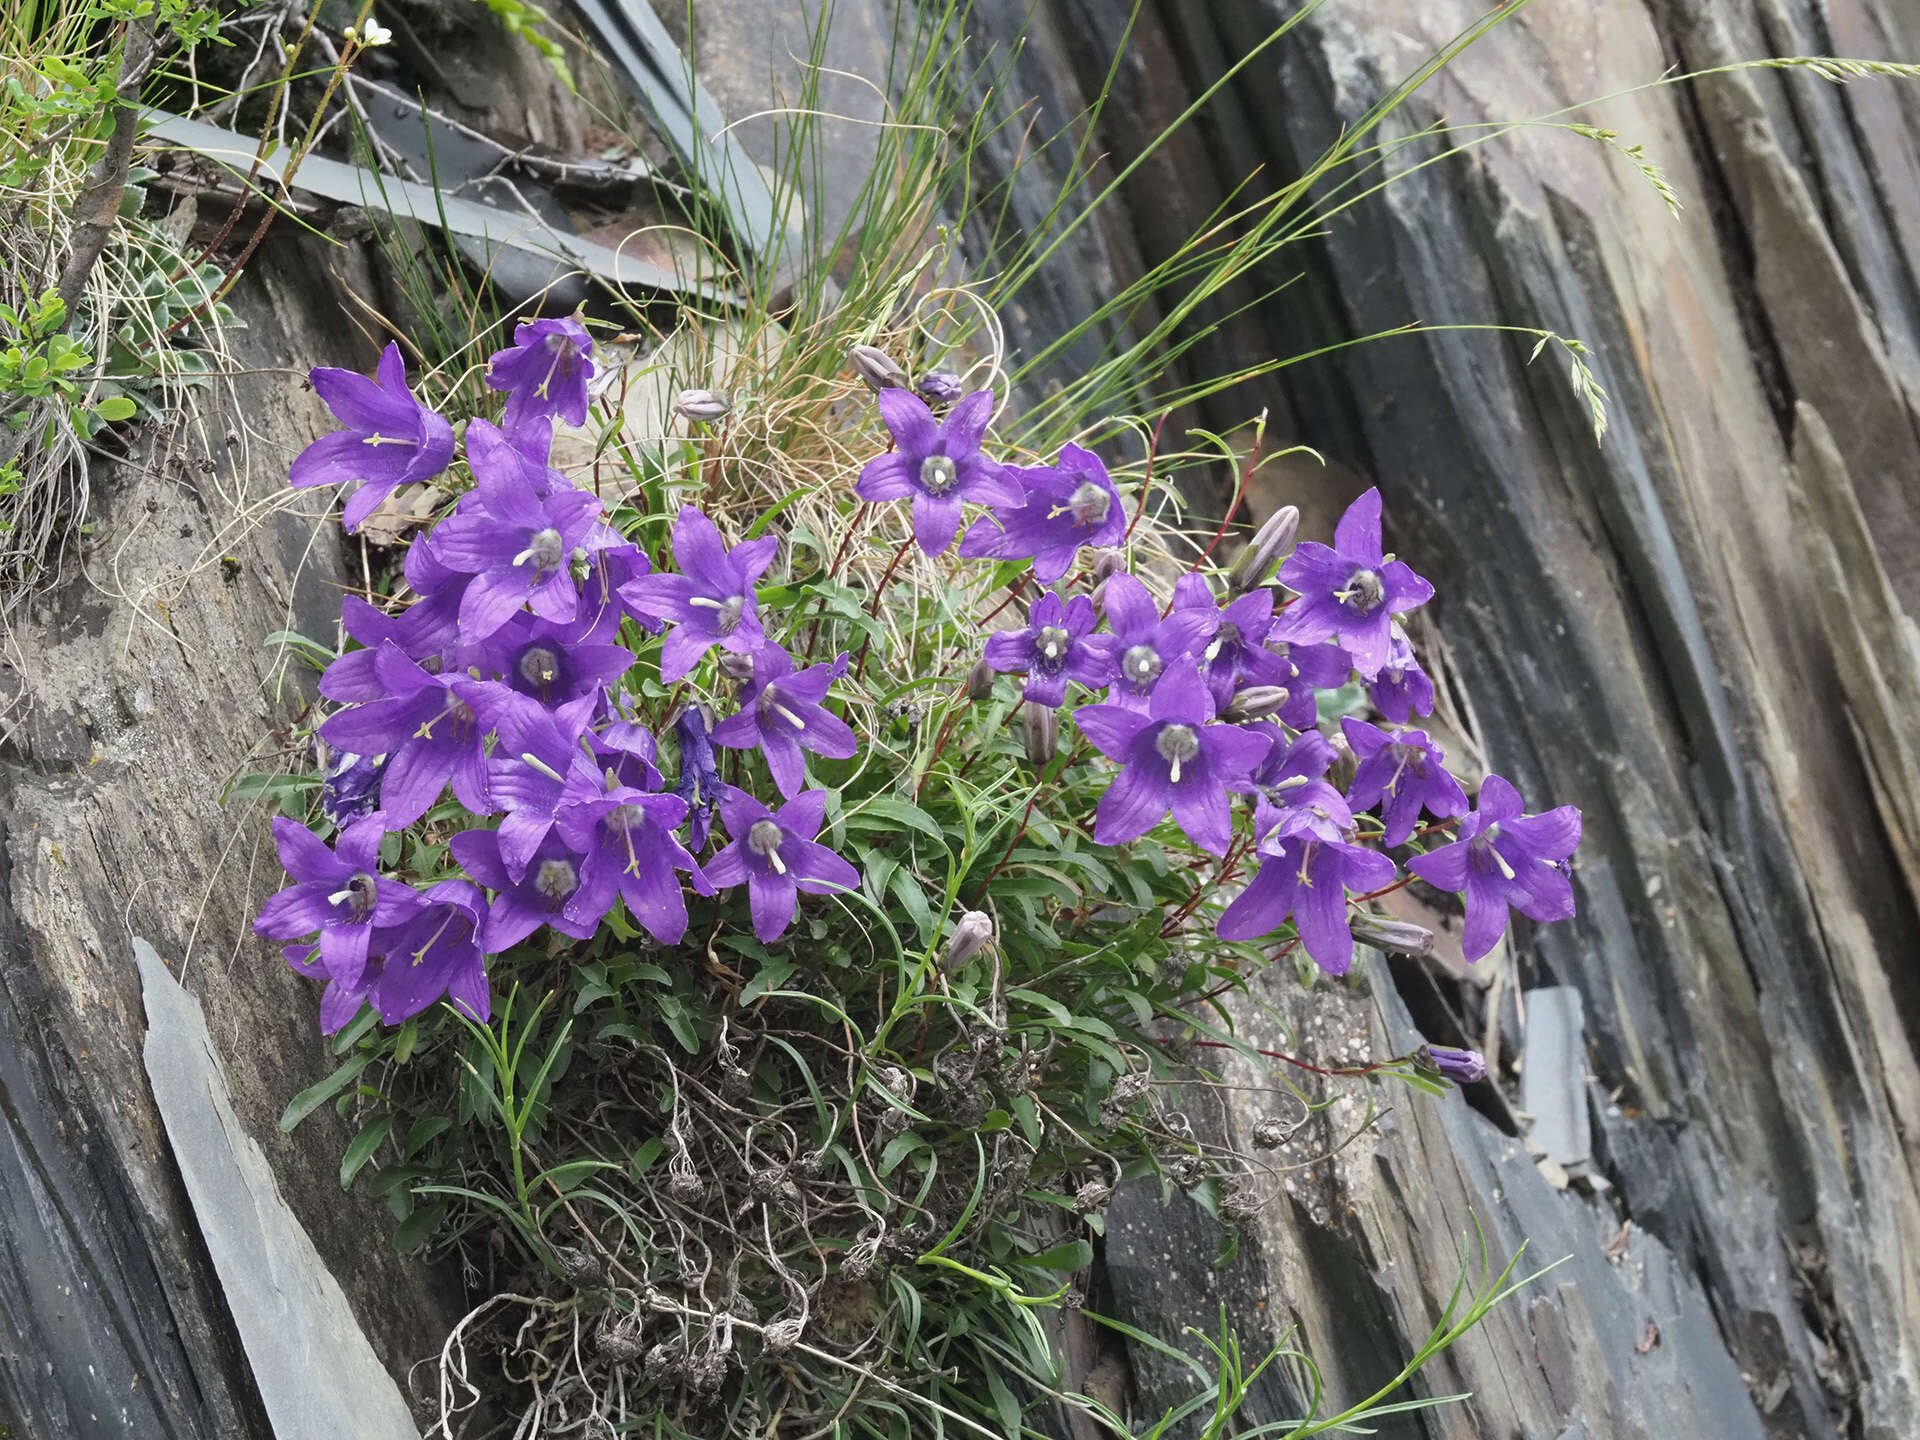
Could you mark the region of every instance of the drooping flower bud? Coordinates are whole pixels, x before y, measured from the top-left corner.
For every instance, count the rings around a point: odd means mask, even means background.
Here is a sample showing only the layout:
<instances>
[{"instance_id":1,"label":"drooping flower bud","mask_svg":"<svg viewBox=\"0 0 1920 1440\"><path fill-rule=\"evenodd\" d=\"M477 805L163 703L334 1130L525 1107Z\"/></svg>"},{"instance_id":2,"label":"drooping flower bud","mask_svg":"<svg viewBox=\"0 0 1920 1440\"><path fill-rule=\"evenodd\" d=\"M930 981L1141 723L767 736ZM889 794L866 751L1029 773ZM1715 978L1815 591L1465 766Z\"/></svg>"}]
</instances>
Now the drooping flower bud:
<instances>
[{"instance_id":1,"label":"drooping flower bud","mask_svg":"<svg viewBox=\"0 0 1920 1440\"><path fill-rule=\"evenodd\" d=\"M1419 925L1397 921L1366 913L1359 913L1351 916L1351 930L1356 940L1384 951L1415 956L1431 954L1435 939L1434 932Z\"/></svg>"},{"instance_id":2,"label":"drooping flower bud","mask_svg":"<svg viewBox=\"0 0 1920 1440\"><path fill-rule=\"evenodd\" d=\"M1414 1053L1416 1064L1457 1084L1470 1084L1485 1080L1488 1072L1484 1057L1480 1052L1473 1050L1424 1045Z\"/></svg>"},{"instance_id":3,"label":"drooping flower bud","mask_svg":"<svg viewBox=\"0 0 1920 1440\"><path fill-rule=\"evenodd\" d=\"M965 684L965 694L970 701L981 703L990 698L993 692L995 673L983 654L969 670Z\"/></svg>"},{"instance_id":4,"label":"drooping flower bud","mask_svg":"<svg viewBox=\"0 0 1920 1440\"><path fill-rule=\"evenodd\" d=\"M1286 703L1290 694L1286 688L1274 686L1252 686L1237 691L1231 702L1221 713L1221 719L1230 723L1237 723L1266 717L1277 713Z\"/></svg>"},{"instance_id":5,"label":"drooping flower bud","mask_svg":"<svg viewBox=\"0 0 1920 1440\"><path fill-rule=\"evenodd\" d=\"M1050 707L1030 703L1023 710L1023 727L1026 756L1035 767L1043 766L1053 758L1057 749L1058 730L1055 713Z\"/></svg>"},{"instance_id":6,"label":"drooping flower bud","mask_svg":"<svg viewBox=\"0 0 1920 1440\"><path fill-rule=\"evenodd\" d=\"M1329 782L1344 795L1351 788L1357 769L1358 761L1350 744L1342 732L1336 732L1328 738L1335 757L1326 777Z\"/></svg>"},{"instance_id":7,"label":"drooping flower bud","mask_svg":"<svg viewBox=\"0 0 1920 1440\"><path fill-rule=\"evenodd\" d=\"M849 359L858 374L875 391L893 388L909 388L909 378L903 368L883 350L871 345L860 344L852 347L849 353Z\"/></svg>"},{"instance_id":8,"label":"drooping flower bud","mask_svg":"<svg viewBox=\"0 0 1920 1440\"><path fill-rule=\"evenodd\" d=\"M714 422L724 417L731 411L733 402L730 395L725 390L690 389L680 392L674 404L674 411L686 419L704 422Z\"/></svg>"},{"instance_id":9,"label":"drooping flower bud","mask_svg":"<svg viewBox=\"0 0 1920 1440\"><path fill-rule=\"evenodd\" d=\"M1294 548L1300 517L1298 509L1292 506L1284 506L1261 525L1250 542L1235 558L1228 571L1227 586L1229 593L1236 596L1252 591L1267 583L1278 566Z\"/></svg>"},{"instance_id":10,"label":"drooping flower bud","mask_svg":"<svg viewBox=\"0 0 1920 1440\"><path fill-rule=\"evenodd\" d=\"M993 924L991 918L982 912L969 910L963 913L955 924L941 962L943 970L949 973L958 972L993 940Z\"/></svg>"},{"instance_id":11,"label":"drooping flower bud","mask_svg":"<svg viewBox=\"0 0 1920 1440\"><path fill-rule=\"evenodd\" d=\"M941 406L951 405L965 393L961 376L949 371L933 371L924 374L915 382L914 388L930 405Z\"/></svg>"}]
</instances>

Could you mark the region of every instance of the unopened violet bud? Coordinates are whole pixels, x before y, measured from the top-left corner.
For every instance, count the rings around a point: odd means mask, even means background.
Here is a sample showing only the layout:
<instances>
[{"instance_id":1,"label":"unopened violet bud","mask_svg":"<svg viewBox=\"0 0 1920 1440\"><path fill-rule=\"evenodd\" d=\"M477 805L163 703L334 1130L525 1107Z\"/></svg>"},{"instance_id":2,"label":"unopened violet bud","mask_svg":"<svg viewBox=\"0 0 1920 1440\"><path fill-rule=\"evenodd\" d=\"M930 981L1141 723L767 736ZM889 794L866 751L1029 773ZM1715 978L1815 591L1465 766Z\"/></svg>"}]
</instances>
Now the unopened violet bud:
<instances>
[{"instance_id":1,"label":"unopened violet bud","mask_svg":"<svg viewBox=\"0 0 1920 1440\"><path fill-rule=\"evenodd\" d=\"M874 391L910 388L909 378L903 368L886 352L875 346L862 344L851 347L849 359L857 373Z\"/></svg>"},{"instance_id":2,"label":"unopened violet bud","mask_svg":"<svg viewBox=\"0 0 1920 1440\"><path fill-rule=\"evenodd\" d=\"M933 406L950 406L966 392L960 376L950 371L932 371L922 375L914 384L914 389Z\"/></svg>"},{"instance_id":3,"label":"unopened violet bud","mask_svg":"<svg viewBox=\"0 0 1920 1440\"><path fill-rule=\"evenodd\" d=\"M1055 713L1051 707L1038 704L1027 704L1023 711L1023 727L1026 756L1034 766L1043 766L1052 759L1057 750L1058 728Z\"/></svg>"},{"instance_id":4,"label":"unopened violet bud","mask_svg":"<svg viewBox=\"0 0 1920 1440\"><path fill-rule=\"evenodd\" d=\"M1228 571L1227 587L1231 596L1245 594L1266 584L1278 566L1293 551L1301 514L1295 506L1284 506L1261 525L1250 542L1235 558Z\"/></svg>"},{"instance_id":5,"label":"unopened violet bud","mask_svg":"<svg viewBox=\"0 0 1920 1440\"><path fill-rule=\"evenodd\" d=\"M965 684L965 693L968 699L975 703L982 703L992 696L996 674L984 655L970 667Z\"/></svg>"},{"instance_id":6,"label":"unopened violet bud","mask_svg":"<svg viewBox=\"0 0 1920 1440\"><path fill-rule=\"evenodd\" d=\"M1413 956L1424 956L1431 953L1436 937L1431 930L1415 924L1393 920L1366 913L1356 913L1351 918L1351 929L1355 939L1383 951Z\"/></svg>"},{"instance_id":7,"label":"unopened violet bud","mask_svg":"<svg viewBox=\"0 0 1920 1440\"><path fill-rule=\"evenodd\" d=\"M1094 562L1091 575L1093 585L1102 585L1112 575L1124 567L1126 558L1124 550L1114 547L1103 547L1091 552Z\"/></svg>"},{"instance_id":8,"label":"unopened violet bud","mask_svg":"<svg viewBox=\"0 0 1920 1440\"><path fill-rule=\"evenodd\" d=\"M941 962L942 969L950 973L959 971L993 941L993 924L990 916L978 911L965 911L956 922Z\"/></svg>"},{"instance_id":9,"label":"unopened violet bud","mask_svg":"<svg viewBox=\"0 0 1920 1440\"><path fill-rule=\"evenodd\" d=\"M1457 1084L1471 1084L1486 1080L1488 1072L1484 1057L1479 1051L1436 1046L1423 1046L1415 1054L1416 1063Z\"/></svg>"},{"instance_id":10,"label":"unopened violet bud","mask_svg":"<svg viewBox=\"0 0 1920 1440\"><path fill-rule=\"evenodd\" d=\"M1289 692L1285 687L1271 686L1250 686L1237 691L1229 705L1221 713L1221 719L1230 723L1238 723L1271 716L1284 707L1289 697Z\"/></svg>"},{"instance_id":11,"label":"unopened violet bud","mask_svg":"<svg viewBox=\"0 0 1920 1440\"><path fill-rule=\"evenodd\" d=\"M724 677L738 681L745 681L752 678L754 666L752 656L730 651L722 651L716 662L717 667Z\"/></svg>"},{"instance_id":12,"label":"unopened violet bud","mask_svg":"<svg viewBox=\"0 0 1920 1440\"><path fill-rule=\"evenodd\" d=\"M724 390L690 389L680 392L674 403L674 411L686 419L704 422L714 422L724 417L731 411L733 402L730 395Z\"/></svg>"},{"instance_id":13,"label":"unopened violet bud","mask_svg":"<svg viewBox=\"0 0 1920 1440\"><path fill-rule=\"evenodd\" d=\"M1327 780L1344 795L1351 787L1357 770L1358 761L1350 744L1343 733L1336 732L1328 739L1334 754L1334 760L1326 775Z\"/></svg>"}]
</instances>

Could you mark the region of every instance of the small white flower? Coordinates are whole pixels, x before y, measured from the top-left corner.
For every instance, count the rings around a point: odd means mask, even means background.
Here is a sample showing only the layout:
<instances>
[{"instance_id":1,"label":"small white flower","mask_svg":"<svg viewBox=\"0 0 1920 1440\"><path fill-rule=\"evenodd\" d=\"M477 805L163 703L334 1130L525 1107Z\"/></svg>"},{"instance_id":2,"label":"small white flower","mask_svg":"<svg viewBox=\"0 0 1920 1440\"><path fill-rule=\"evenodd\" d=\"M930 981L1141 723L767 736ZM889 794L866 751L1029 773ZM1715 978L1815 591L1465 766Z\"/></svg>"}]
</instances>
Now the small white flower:
<instances>
[{"instance_id":1,"label":"small white flower","mask_svg":"<svg viewBox=\"0 0 1920 1440\"><path fill-rule=\"evenodd\" d=\"M370 17L366 24L363 43L369 47L381 46L391 42L392 32Z\"/></svg>"}]
</instances>

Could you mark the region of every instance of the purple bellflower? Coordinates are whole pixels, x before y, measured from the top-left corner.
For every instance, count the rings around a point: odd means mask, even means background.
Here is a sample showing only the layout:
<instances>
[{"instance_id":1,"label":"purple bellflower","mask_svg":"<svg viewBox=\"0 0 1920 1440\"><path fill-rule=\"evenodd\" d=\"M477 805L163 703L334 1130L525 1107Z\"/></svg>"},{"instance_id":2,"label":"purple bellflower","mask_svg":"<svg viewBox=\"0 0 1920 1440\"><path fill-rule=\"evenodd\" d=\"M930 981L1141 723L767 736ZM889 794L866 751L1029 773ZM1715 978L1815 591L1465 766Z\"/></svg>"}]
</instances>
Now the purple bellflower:
<instances>
[{"instance_id":1,"label":"purple bellflower","mask_svg":"<svg viewBox=\"0 0 1920 1440\"><path fill-rule=\"evenodd\" d=\"M1172 611L1163 619L1150 593L1138 579L1124 572L1112 574L1106 582L1105 609L1113 640L1116 674L1107 702L1143 714L1162 674L1174 661L1203 647L1218 627L1218 614L1189 609Z\"/></svg>"},{"instance_id":2,"label":"purple bellflower","mask_svg":"<svg viewBox=\"0 0 1920 1440\"><path fill-rule=\"evenodd\" d=\"M601 691L631 668L635 656L624 647L606 643L576 642L572 637L578 625L563 625L522 612L514 615L489 640L485 648L508 686L548 707L559 706Z\"/></svg>"},{"instance_id":3,"label":"purple bellflower","mask_svg":"<svg viewBox=\"0 0 1920 1440\"><path fill-rule=\"evenodd\" d=\"M1168 682L1155 687L1146 716L1116 704L1084 706L1074 712L1075 721L1100 750L1123 767L1098 804L1094 838L1101 845L1123 844L1149 832L1169 811L1193 843L1216 855L1225 855L1232 827L1227 788L1246 780L1270 750L1271 737L1255 730L1212 724L1216 709L1191 659L1182 659L1167 671Z\"/></svg>"},{"instance_id":4,"label":"purple bellflower","mask_svg":"<svg viewBox=\"0 0 1920 1440\"><path fill-rule=\"evenodd\" d=\"M604 916L618 893L632 918L662 944L676 944L686 932L688 915L678 871L688 871L697 893L712 894L713 888L694 859L673 834L686 818L686 804L676 796L657 794L622 785L590 787L577 775L569 781L557 822L562 839L585 854L580 890L567 902L568 918L582 922Z\"/></svg>"},{"instance_id":5,"label":"purple bellflower","mask_svg":"<svg viewBox=\"0 0 1920 1440\"><path fill-rule=\"evenodd\" d=\"M1336 756L1331 743L1316 730L1304 730L1289 743L1281 742L1277 726L1259 726L1276 736L1272 747L1244 784L1233 787L1256 795L1253 835L1262 854L1277 854L1280 842L1297 835L1312 835L1331 840L1344 840L1354 824L1348 801L1325 777Z\"/></svg>"},{"instance_id":6,"label":"purple bellflower","mask_svg":"<svg viewBox=\"0 0 1920 1440\"><path fill-rule=\"evenodd\" d=\"M1346 798L1354 808L1365 810L1379 803L1385 828L1384 843L1389 846L1401 845L1411 837L1422 810L1439 819L1467 814L1468 801L1458 781L1444 767L1444 752L1421 730L1404 730L1391 734L1350 716L1342 720L1343 733L1359 762Z\"/></svg>"},{"instance_id":7,"label":"purple bellflower","mask_svg":"<svg viewBox=\"0 0 1920 1440\"><path fill-rule=\"evenodd\" d=\"M752 679L740 695L740 710L711 730L712 741L735 750L759 747L783 796L792 797L804 787L806 777L803 749L836 760L852 757L858 750L854 734L844 721L821 704L830 686L845 674L848 657L844 652L832 662L796 672L790 655L771 643L754 654Z\"/></svg>"},{"instance_id":8,"label":"purple bellflower","mask_svg":"<svg viewBox=\"0 0 1920 1440\"><path fill-rule=\"evenodd\" d=\"M715 644L735 653L750 655L766 642L757 611L755 583L772 562L779 541L772 535L727 548L712 521L696 508L683 505L674 521L673 550L681 574L646 574L622 586L619 593L634 611L675 622L662 646L661 679L669 685L682 679Z\"/></svg>"},{"instance_id":9,"label":"purple bellflower","mask_svg":"<svg viewBox=\"0 0 1920 1440\"><path fill-rule=\"evenodd\" d=\"M1434 706L1434 686L1418 661L1410 643L1399 625L1394 625L1388 656L1377 675L1368 684L1369 697L1382 716L1396 724L1408 724L1414 715L1426 716L1432 713Z\"/></svg>"},{"instance_id":10,"label":"purple bellflower","mask_svg":"<svg viewBox=\"0 0 1920 1440\"><path fill-rule=\"evenodd\" d=\"M712 816L724 787L717 766L712 738L713 722L706 705L696 703L685 706L674 721L673 728L678 746L679 766L674 793L688 805L689 844L694 852L704 848L711 826Z\"/></svg>"},{"instance_id":11,"label":"purple bellflower","mask_svg":"<svg viewBox=\"0 0 1920 1440\"><path fill-rule=\"evenodd\" d=\"M374 652L374 677L383 696L335 713L320 728L321 737L335 747L364 755L388 755L381 783L381 805L390 829L403 829L425 814L450 783L461 804L482 815L494 808L488 793L484 742L500 704L499 688L458 675L431 674L389 641Z\"/></svg>"},{"instance_id":12,"label":"purple bellflower","mask_svg":"<svg viewBox=\"0 0 1920 1440\"><path fill-rule=\"evenodd\" d=\"M1389 659L1391 616L1417 607L1432 597L1433 587L1403 562L1386 557L1382 550L1381 499L1376 487L1355 500L1338 523L1334 547L1303 540L1283 564L1278 579L1300 595L1279 618L1273 633L1278 638L1309 643L1337 639L1350 654L1359 673L1370 680Z\"/></svg>"},{"instance_id":13,"label":"purple bellflower","mask_svg":"<svg viewBox=\"0 0 1920 1440\"><path fill-rule=\"evenodd\" d=\"M999 631L987 640L983 656L991 670L1027 674L1023 695L1027 702L1056 708L1063 703L1069 678L1094 691L1109 685L1114 677L1114 638L1090 633L1097 622L1092 600L1084 594L1066 602L1049 590L1033 606L1024 629Z\"/></svg>"},{"instance_id":14,"label":"purple bellflower","mask_svg":"<svg viewBox=\"0 0 1920 1440\"><path fill-rule=\"evenodd\" d=\"M1222 914L1217 928L1220 937L1229 941L1251 940L1273 932L1292 915L1302 946L1321 969L1332 976L1344 975L1352 963L1353 937L1348 916L1348 890L1374 890L1392 882L1397 870L1390 858L1376 851L1309 832L1282 839L1272 851L1264 850L1260 870Z\"/></svg>"},{"instance_id":15,"label":"purple bellflower","mask_svg":"<svg viewBox=\"0 0 1920 1440\"><path fill-rule=\"evenodd\" d=\"M584 327L572 318L545 318L519 324L515 331L513 346L494 353L490 358L485 382L493 389L509 392L502 428L512 435L527 422L556 415L573 426L585 425L588 405L588 383L595 371L590 357L592 341Z\"/></svg>"},{"instance_id":16,"label":"purple bellflower","mask_svg":"<svg viewBox=\"0 0 1920 1440\"><path fill-rule=\"evenodd\" d=\"M1507 926L1509 905L1537 923L1570 919L1576 910L1566 863L1581 840L1581 813L1570 805L1532 816L1524 816L1522 798L1510 783L1498 775L1488 775L1480 791L1478 810L1461 821L1457 840L1408 861L1412 873L1441 890L1465 893L1466 915L1462 952L1468 961L1477 961L1491 950Z\"/></svg>"},{"instance_id":17,"label":"purple bellflower","mask_svg":"<svg viewBox=\"0 0 1920 1440\"><path fill-rule=\"evenodd\" d=\"M574 570L576 561L586 563L592 549L616 538L599 520L600 501L591 493L569 487L540 497L514 466L475 464L477 489L464 498L455 513L435 528L429 539L434 559L448 569L474 575L462 595L457 617L460 640L472 644L486 640L525 604L543 618L562 623L574 621L579 609L579 585Z\"/></svg>"},{"instance_id":18,"label":"purple bellflower","mask_svg":"<svg viewBox=\"0 0 1920 1440\"><path fill-rule=\"evenodd\" d=\"M378 810L378 795L385 762L376 758L336 750L319 740L318 748L325 752L325 778L322 785L321 807L324 817L338 829Z\"/></svg>"},{"instance_id":19,"label":"purple bellflower","mask_svg":"<svg viewBox=\"0 0 1920 1440\"><path fill-rule=\"evenodd\" d=\"M551 713L518 695L497 716L498 740L487 767L489 792L497 808L506 811L498 830L500 858L510 878L522 880L552 828L568 782L584 775L586 784L599 785L602 770L582 745L585 721L600 699L590 694Z\"/></svg>"},{"instance_id":20,"label":"purple bellflower","mask_svg":"<svg viewBox=\"0 0 1920 1440\"><path fill-rule=\"evenodd\" d=\"M1278 718L1289 727L1303 731L1313 728L1319 722L1315 690L1336 689L1345 684L1352 672L1352 661L1343 648L1330 644L1308 645L1275 638L1274 630L1270 630L1263 648L1278 656L1282 663L1282 678L1274 682L1288 689L1288 701L1278 713Z\"/></svg>"},{"instance_id":21,"label":"purple bellflower","mask_svg":"<svg viewBox=\"0 0 1920 1440\"><path fill-rule=\"evenodd\" d=\"M393 491L401 485L430 480L442 472L453 456L454 441L448 420L416 401L406 383L405 363L397 344L390 343L381 356L375 379L342 369L319 367L309 373L316 392L346 429L313 442L292 462L289 482L296 487L346 483L356 487L346 500L343 522L347 531L354 532Z\"/></svg>"},{"instance_id":22,"label":"purple bellflower","mask_svg":"<svg viewBox=\"0 0 1920 1440\"><path fill-rule=\"evenodd\" d=\"M1488 1071L1484 1055L1480 1051L1430 1045L1421 1047L1415 1056L1443 1077L1457 1084L1473 1084L1487 1079Z\"/></svg>"},{"instance_id":23,"label":"purple bellflower","mask_svg":"<svg viewBox=\"0 0 1920 1440\"><path fill-rule=\"evenodd\" d=\"M876 402L898 448L866 462L855 490L864 501L879 502L911 498L913 535L927 556L939 554L950 545L962 522L962 501L986 505L1020 506L1026 493L1001 465L982 454L981 444L992 413L992 394L985 390L973 392L953 406L943 421L936 421L926 403L907 389L891 388L879 390Z\"/></svg>"},{"instance_id":24,"label":"purple bellflower","mask_svg":"<svg viewBox=\"0 0 1920 1440\"><path fill-rule=\"evenodd\" d=\"M513 878L501 856L497 831L479 828L454 835L448 845L453 856L467 874L495 895L480 933L481 948L485 954L499 953L522 941L544 925L579 940L591 939L597 929L598 915L578 922L567 913L568 902L581 890L585 857L565 844L558 834L549 834L538 844L519 880Z\"/></svg>"},{"instance_id":25,"label":"purple bellflower","mask_svg":"<svg viewBox=\"0 0 1920 1440\"><path fill-rule=\"evenodd\" d=\"M1291 703L1294 686L1293 667L1263 645L1272 624L1273 595L1270 590L1256 589L1222 606L1217 605L1206 578L1191 572L1176 582L1173 613L1190 612L1200 617L1211 617L1216 627L1199 654L1202 676L1211 690L1217 706L1224 709L1242 685L1287 687Z\"/></svg>"},{"instance_id":26,"label":"purple bellflower","mask_svg":"<svg viewBox=\"0 0 1920 1440\"><path fill-rule=\"evenodd\" d=\"M1120 497L1102 461L1096 454L1070 443L1063 446L1057 464L1050 467L1002 467L1026 492L1023 504L998 508L973 524L959 549L962 558L1032 559L1035 579L1051 586L1069 570L1082 546L1118 546L1124 542L1128 522Z\"/></svg>"},{"instance_id":27,"label":"purple bellflower","mask_svg":"<svg viewBox=\"0 0 1920 1440\"><path fill-rule=\"evenodd\" d=\"M378 848L387 828L385 817L377 813L346 826L331 849L302 824L277 816L272 826L282 866L294 883L269 899L252 925L257 935L278 940L296 940L319 932L318 958L322 973L351 989L365 973L374 929L401 924L426 904L411 887L378 875Z\"/></svg>"},{"instance_id":28,"label":"purple bellflower","mask_svg":"<svg viewBox=\"0 0 1920 1440\"><path fill-rule=\"evenodd\" d=\"M777 814L738 788L725 787L718 805L732 840L704 865L705 878L718 889L747 884L754 932L764 944L777 939L791 924L799 891L822 894L851 891L861 883L858 870L815 839L824 820L827 791L809 790L785 802Z\"/></svg>"},{"instance_id":29,"label":"purple bellflower","mask_svg":"<svg viewBox=\"0 0 1920 1440\"><path fill-rule=\"evenodd\" d=\"M426 1010L444 995L458 1010L482 1024L490 1019L490 996L484 958L478 936L487 908L485 898L471 883L450 879L432 887L421 896L426 908L395 930L379 937L384 960L368 994L384 1023L392 1026Z\"/></svg>"},{"instance_id":30,"label":"purple bellflower","mask_svg":"<svg viewBox=\"0 0 1920 1440\"><path fill-rule=\"evenodd\" d=\"M546 463L547 449L543 443L529 451L526 431L510 436L483 419L476 417L468 421L463 440L469 464L476 476L483 471L516 478L538 497L575 488L565 476ZM536 437L551 428L546 421L538 421L531 428Z\"/></svg>"}]
</instances>

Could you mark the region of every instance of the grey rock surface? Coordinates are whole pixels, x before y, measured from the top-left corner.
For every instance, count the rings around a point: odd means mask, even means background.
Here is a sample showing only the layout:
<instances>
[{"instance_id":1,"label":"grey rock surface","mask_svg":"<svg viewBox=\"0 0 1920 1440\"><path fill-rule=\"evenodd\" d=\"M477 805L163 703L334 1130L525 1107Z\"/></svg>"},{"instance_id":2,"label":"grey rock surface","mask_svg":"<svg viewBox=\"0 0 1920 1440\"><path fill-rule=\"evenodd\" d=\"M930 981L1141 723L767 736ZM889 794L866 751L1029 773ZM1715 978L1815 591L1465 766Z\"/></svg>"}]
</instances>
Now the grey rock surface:
<instances>
[{"instance_id":1,"label":"grey rock surface","mask_svg":"<svg viewBox=\"0 0 1920 1440\"><path fill-rule=\"evenodd\" d=\"M418 1440L419 1433L401 1393L372 1350L334 1276L281 1195L272 1167L234 1114L200 1006L173 976L151 945L137 937L133 943L148 1025L142 1059L179 1173L253 1374L275 1440L334 1440L348 1425L359 1440Z\"/></svg>"}]
</instances>

